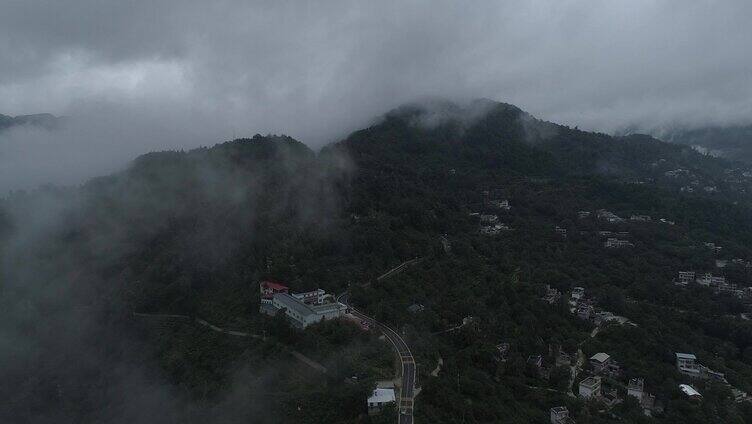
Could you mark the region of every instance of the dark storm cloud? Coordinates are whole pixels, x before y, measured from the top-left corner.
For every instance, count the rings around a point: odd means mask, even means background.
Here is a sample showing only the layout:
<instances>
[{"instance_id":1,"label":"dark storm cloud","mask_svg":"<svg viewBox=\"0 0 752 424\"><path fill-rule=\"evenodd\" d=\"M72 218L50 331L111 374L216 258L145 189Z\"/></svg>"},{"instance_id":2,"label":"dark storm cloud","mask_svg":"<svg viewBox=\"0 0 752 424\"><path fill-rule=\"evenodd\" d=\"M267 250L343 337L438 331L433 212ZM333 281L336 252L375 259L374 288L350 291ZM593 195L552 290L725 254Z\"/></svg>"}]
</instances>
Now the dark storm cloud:
<instances>
[{"instance_id":1,"label":"dark storm cloud","mask_svg":"<svg viewBox=\"0 0 752 424\"><path fill-rule=\"evenodd\" d=\"M380 2L326 1L108 1L88 0L52 1L12 0L3 4L0 16L0 114L49 112L71 116L80 122L68 130L66 142L98 153L96 157L58 162L57 167L100 170L125 161L147 149L206 144L256 132L287 133L316 147L363 125L391 107L425 96L442 96L460 100L482 97L513 103L539 117L584 128L610 131L632 125L648 127L666 124L746 123L752 114L752 57L746 53L751 34L752 3L743 0L719 2L645 1L588 2L578 1L520 1L496 2L398 1ZM66 156L61 150L70 146L51 137L15 133L30 146L9 152L8 142L0 139L0 163L33 164L39 155ZM56 172L63 181L75 181L81 176ZM91 121L100 121L101 131L89 127Z\"/></svg>"}]
</instances>

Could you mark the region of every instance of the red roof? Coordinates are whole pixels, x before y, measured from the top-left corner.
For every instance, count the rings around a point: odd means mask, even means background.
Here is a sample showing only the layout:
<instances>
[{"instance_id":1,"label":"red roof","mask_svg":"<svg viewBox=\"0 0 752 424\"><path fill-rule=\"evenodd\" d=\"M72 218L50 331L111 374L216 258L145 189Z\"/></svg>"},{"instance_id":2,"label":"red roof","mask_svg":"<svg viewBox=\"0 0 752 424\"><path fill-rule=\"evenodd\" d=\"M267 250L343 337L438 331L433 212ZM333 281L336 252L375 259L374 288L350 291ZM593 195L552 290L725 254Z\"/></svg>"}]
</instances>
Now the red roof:
<instances>
[{"instance_id":1,"label":"red roof","mask_svg":"<svg viewBox=\"0 0 752 424\"><path fill-rule=\"evenodd\" d=\"M268 288L274 290L288 290L288 287L282 284L270 281L262 281L261 284L263 287Z\"/></svg>"}]
</instances>

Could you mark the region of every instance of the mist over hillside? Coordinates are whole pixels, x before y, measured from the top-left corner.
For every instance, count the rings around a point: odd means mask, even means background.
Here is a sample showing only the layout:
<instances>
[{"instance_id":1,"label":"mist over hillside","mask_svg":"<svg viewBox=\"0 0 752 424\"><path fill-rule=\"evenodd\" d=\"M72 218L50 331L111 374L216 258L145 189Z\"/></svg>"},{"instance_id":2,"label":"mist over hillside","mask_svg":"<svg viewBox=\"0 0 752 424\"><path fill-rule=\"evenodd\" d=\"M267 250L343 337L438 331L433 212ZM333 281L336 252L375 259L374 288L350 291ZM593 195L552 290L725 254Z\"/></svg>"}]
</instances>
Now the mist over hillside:
<instances>
[{"instance_id":1,"label":"mist over hillside","mask_svg":"<svg viewBox=\"0 0 752 424\"><path fill-rule=\"evenodd\" d=\"M391 1L273 2L254 0L119 2L68 0L61 2L10 1L0 11L0 424L488 424L752 424L752 125L752 1L719 2L530 0L454 2L442 0Z\"/></svg>"},{"instance_id":2,"label":"mist over hillside","mask_svg":"<svg viewBox=\"0 0 752 424\"><path fill-rule=\"evenodd\" d=\"M70 188L49 187L11 194L0 202L1 324L4 343L0 391L7 400L0 414L7 422L291 422L377 422L366 415L363 400L377 378L391 375L391 354L382 341L346 321L333 321L302 332L259 313L257 282L270 277L303 290L321 288L336 294L349 288L353 301L376 317L402 329L421 365L418 419L453 422L455 405L437 394L449 390L468 396L450 377L427 375L438 359L492 388L492 395L471 394L491 406L479 415L481 422L511 416L511 422L529 422L545 415L516 393L534 381L521 364L500 368L491 351L501 336L514 342L514 362L541 348L539 338L571 350L586 328L567 312L542 308L536 290L544 281L564 291L583 283L609 308L637 322L640 330L604 329L605 337L640 337L648 343L629 353L610 345L636 374L648 376L635 358L681 347L689 337L703 353L718 342L733 345L722 368L736 388L752 387L752 366L747 363L749 325L735 322L733 334L712 329L717 316L744 310L742 302L698 292L693 304L702 314L700 333L672 314L671 327L652 328L649 321L673 311L641 302L676 303L669 278L677 267L704 267L712 258L693 253L690 243L710 239L724 244L724 257L751 257L750 203L743 193L750 186L724 182L731 164L684 147L641 136L612 137L542 121L512 105L483 100L462 105L437 100L404 105L386 113L372 125L316 152L287 136L256 136L192 150L153 152L138 157L122 171ZM605 253L590 233L600 227L596 221L579 222L578 211L602 209L667 218L672 223L630 228L634 254ZM675 377L673 367L658 357L659 366L647 383L660 394L668 419L687 417L681 398L660 381ZM489 206L488 196L508 198L513 206L502 218L510 233L493 237L479 233L471 211L500 214ZM705 184L716 184L718 193L685 193L664 170L685 169ZM374 282L383 271L417 256L429 259L390 281ZM302 351L327 368L326 379L296 362L290 351ZM198 319L261 337L244 339L214 332L198 324ZM155 325L133 313L185 316L186 320ZM436 335L471 314L480 321L457 334ZM414 301L423 304L430 312L415 318L406 310ZM563 226L572 234L565 240L551 241L554 225ZM747 270L726 274L740 285L748 284ZM573 412L586 415L586 405L568 404ZM724 412L735 418L746 412L732 408ZM300 381L300 373L309 374L313 385ZM533 323L535 332L521 331Z\"/></svg>"},{"instance_id":3,"label":"mist over hillside","mask_svg":"<svg viewBox=\"0 0 752 424\"><path fill-rule=\"evenodd\" d=\"M669 142L692 146L704 153L729 159L752 163L752 126L714 126L691 129L686 129L660 130L655 132L656 137Z\"/></svg>"}]
</instances>

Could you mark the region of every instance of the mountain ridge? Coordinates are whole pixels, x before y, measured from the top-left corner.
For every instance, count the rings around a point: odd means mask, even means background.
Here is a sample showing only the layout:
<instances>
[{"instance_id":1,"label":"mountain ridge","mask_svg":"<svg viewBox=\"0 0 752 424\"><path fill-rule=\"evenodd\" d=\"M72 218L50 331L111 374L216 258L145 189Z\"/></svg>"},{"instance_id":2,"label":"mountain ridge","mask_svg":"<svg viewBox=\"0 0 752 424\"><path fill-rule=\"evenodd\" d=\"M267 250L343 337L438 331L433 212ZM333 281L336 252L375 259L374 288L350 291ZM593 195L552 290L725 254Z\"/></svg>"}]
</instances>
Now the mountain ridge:
<instances>
[{"instance_id":1,"label":"mountain ridge","mask_svg":"<svg viewBox=\"0 0 752 424\"><path fill-rule=\"evenodd\" d=\"M63 122L64 118L55 116L48 113L38 113L40 114L35 114L12 116L0 114L0 131L7 130L16 127L27 126L43 128L50 130L56 128Z\"/></svg>"}]
</instances>

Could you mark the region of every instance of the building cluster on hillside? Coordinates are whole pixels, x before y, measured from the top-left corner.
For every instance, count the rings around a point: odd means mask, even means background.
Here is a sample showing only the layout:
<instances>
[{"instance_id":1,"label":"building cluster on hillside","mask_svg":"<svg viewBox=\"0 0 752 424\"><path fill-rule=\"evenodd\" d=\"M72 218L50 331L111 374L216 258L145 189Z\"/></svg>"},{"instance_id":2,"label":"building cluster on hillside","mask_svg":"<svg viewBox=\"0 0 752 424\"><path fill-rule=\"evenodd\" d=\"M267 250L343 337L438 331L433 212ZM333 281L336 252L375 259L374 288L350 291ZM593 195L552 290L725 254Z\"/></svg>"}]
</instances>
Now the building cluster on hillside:
<instances>
[{"instance_id":1,"label":"building cluster on hillside","mask_svg":"<svg viewBox=\"0 0 752 424\"><path fill-rule=\"evenodd\" d=\"M693 380L690 381L709 380L719 382L728 387L731 391L735 402L741 402L750 400L747 393L730 385L726 379L724 373L713 370L699 363L695 355L691 353L684 353L676 352L676 366L679 373ZM688 384L681 384L680 389L691 399L702 399L701 394L692 386Z\"/></svg>"},{"instance_id":2,"label":"building cluster on hillside","mask_svg":"<svg viewBox=\"0 0 752 424\"><path fill-rule=\"evenodd\" d=\"M600 209L596 211L596 215L598 219L604 220L610 223L620 223L625 222L625 219L618 216L612 212L605 209Z\"/></svg>"},{"instance_id":3,"label":"building cluster on hillside","mask_svg":"<svg viewBox=\"0 0 752 424\"><path fill-rule=\"evenodd\" d=\"M283 311L293 326L303 329L312 324L326 320L337 318L343 316L347 310L346 306L336 301L333 296L328 294L322 289L318 289L301 293L291 293L288 287L280 283L269 281L261 281L259 285L260 295L260 312L272 316L276 315L279 311Z\"/></svg>"},{"instance_id":4,"label":"building cluster on hillside","mask_svg":"<svg viewBox=\"0 0 752 424\"><path fill-rule=\"evenodd\" d=\"M499 216L494 213L488 213L472 212L469 216L478 218L480 222L479 232L484 235L493 236L497 235L503 232L514 231L510 226L500 221ZM492 209L505 211L509 211L511 207L509 200L502 197L503 190L498 189L492 190L485 190L481 192L483 201L482 206L484 210Z\"/></svg>"},{"instance_id":5,"label":"building cluster on hillside","mask_svg":"<svg viewBox=\"0 0 752 424\"><path fill-rule=\"evenodd\" d=\"M697 359L695 355L690 353L681 353L678 352L675 354L676 358L676 366L679 373L688 377L701 380L713 380L727 384L728 383L723 373L715 371L697 362Z\"/></svg>"},{"instance_id":6,"label":"building cluster on hillside","mask_svg":"<svg viewBox=\"0 0 752 424\"><path fill-rule=\"evenodd\" d=\"M673 283L678 286L687 286L692 283L711 288L717 293L727 293L732 294L741 299L748 298L752 298L752 288L749 287L743 288L738 287L735 283L729 283L724 276L718 276L711 273L707 273L697 276L694 271L679 271L677 279Z\"/></svg>"},{"instance_id":7,"label":"building cluster on hillside","mask_svg":"<svg viewBox=\"0 0 752 424\"><path fill-rule=\"evenodd\" d=\"M596 307L595 299L589 298L585 296L585 289L582 287L574 287L570 293L569 304L570 313L575 314L579 319L587 321L592 321L596 326L600 326L609 323L627 324L634 325L625 317L613 314L613 313Z\"/></svg>"},{"instance_id":8,"label":"building cluster on hillside","mask_svg":"<svg viewBox=\"0 0 752 424\"><path fill-rule=\"evenodd\" d=\"M654 220L652 216L644 214L631 214L628 221L635 223L659 222L663 224L671 225L675 225L674 221L665 218L661 218ZM627 219L622 218L612 212L605 209L600 209L595 211L597 218L613 224L625 223ZM577 213L578 219L584 219L590 217L592 213L589 211L581 210Z\"/></svg>"},{"instance_id":9,"label":"building cluster on hillside","mask_svg":"<svg viewBox=\"0 0 752 424\"><path fill-rule=\"evenodd\" d=\"M589 361L592 370L591 375L581 380L578 386L578 393L580 397L587 399L596 399L603 402L609 407L622 402L622 400L618 395L616 387L610 387L604 383L604 378L608 377L608 381L614 381L621 377L622 373L621 367L607 353L599 352L592 356ZM656 399L654 395L647 393L644 389L644 380L641 378L631 378L627 385L627 396L635 397L638 401L642 409L644 414L650 416L655 412L659 412L663 410L662 404L656 403Z\"/></svg>"},{"instance_id":10,"label":"building cluster on hillside","mask_svg":"<svg viewBox=\"0 0 752 424\"><path fill-rule=\"evenodd\" d=\"M502 223L497 223L492 225L482 225L480 228L480 233L484 235L488 235L492 236L497 235L502 232L512 231L513 229L507 225Z\"/></svg>"},{"instance_id":11,"label":"building cluster on hillside","mask_svg":"<svg viewBox=\"0 0 752 424\"><path fill-rule=\"evenodd\" d=\"M469 214L472 217L477 217L480 222L480 226L479 230L481 234L486 235L496 235L502 232L510 231L514 230L506 224L500 222L498 215L492 214L482 214L474 212Z\"/></svg>"}]
</instances>

